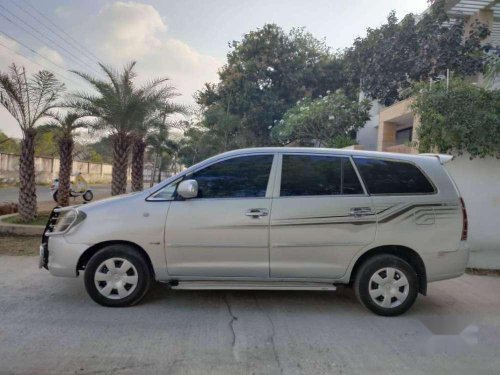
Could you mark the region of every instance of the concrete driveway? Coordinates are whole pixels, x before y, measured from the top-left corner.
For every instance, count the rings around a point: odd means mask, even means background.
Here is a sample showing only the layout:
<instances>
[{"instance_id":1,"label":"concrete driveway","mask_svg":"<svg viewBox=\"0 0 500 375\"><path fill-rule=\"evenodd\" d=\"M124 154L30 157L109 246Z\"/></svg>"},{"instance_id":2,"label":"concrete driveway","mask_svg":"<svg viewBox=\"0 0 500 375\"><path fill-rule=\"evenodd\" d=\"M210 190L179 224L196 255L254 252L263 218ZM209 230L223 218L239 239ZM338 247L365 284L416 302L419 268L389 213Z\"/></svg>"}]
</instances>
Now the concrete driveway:
<instances>
[{"instance_id":1,"label":"concrete driveway","mask_svg":"<svg viewBox=\"0 0 500 375\"><path fill-rule=\"evenodd\" d=\"M500 277L465 275L458 279L430 284L428 297L420 297L412 310L402 317L386 318L376 316L359 306L350 290L333 292L233 291L172 291L161 285L156 286L141 305L132 308L118 309L99 307L87 297L81 279L56 278L36 268L36 257L0 256L0 373L29 374L69 373L74 374L130 374L147 373L170 374L494 374L500 374Z\"/></svg>"}]
</instances>

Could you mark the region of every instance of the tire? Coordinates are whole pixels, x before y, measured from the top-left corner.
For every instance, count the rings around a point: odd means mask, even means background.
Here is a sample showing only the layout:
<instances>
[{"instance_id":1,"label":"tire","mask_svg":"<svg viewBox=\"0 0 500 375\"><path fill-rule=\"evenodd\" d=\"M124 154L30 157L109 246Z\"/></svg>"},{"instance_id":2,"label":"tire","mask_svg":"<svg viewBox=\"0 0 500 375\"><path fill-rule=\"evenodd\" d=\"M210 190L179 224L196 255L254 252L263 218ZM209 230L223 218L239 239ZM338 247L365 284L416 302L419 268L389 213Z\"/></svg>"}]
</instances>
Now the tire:
<instances>
[{"instance_id":1,"label":"tire","mask_svg":"<svg viewBox=\"0 0 500 375\"><path fill-rule=\"evenodd\" d=\"M88 202L89 200L90 202L93 198L93 194L92 191L88 190L83 194L83 199Z\"/></svg>"},{"instance_id":2,"label":"tire","mask_svg":"<svg viewBox=\"0 0 500 375\"><path fill-rule=\"evenodd\" d=\"M100 250L89 259L84 274L84 280L86 289L91 298L100 305L111 307L124 307L134 305L141 301L148 291L152 281L152 273L147 262L139 252L130 246L122 245L110 245Z\"/></svg>"},{"instance_id":3,"label":"tire","mask_svg":"<svg viewBox=\"0 0 500 375\"><path fill-rule=\"evenodd\" d=\"M376 314L384 316L395 316L405 313L414 303L418 294L418 278L414 269L404 260L396 256L388 254L376 255L366 260L359 269L355 277L354 288L357 297L361 304Z\"/></svg>"},{"instance_id":4,"label":"tire","mask_svg":"<svg viewBox=\"0 0 500 375\"><path fill-rule=\"evenodd\" d=\"M54 201L57 203L58 203L58 190L55 190L52 196L53 196Z\"/></svg>"}]
</instances>

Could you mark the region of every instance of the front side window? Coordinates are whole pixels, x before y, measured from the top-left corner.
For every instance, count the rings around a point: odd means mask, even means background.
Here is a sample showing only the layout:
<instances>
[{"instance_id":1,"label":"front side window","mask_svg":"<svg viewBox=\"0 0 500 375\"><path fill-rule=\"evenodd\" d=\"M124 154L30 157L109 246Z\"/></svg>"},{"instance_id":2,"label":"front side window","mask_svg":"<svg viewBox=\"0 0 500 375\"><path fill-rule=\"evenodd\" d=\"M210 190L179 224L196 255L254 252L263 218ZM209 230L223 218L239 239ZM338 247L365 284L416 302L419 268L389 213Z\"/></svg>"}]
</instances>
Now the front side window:
<instances>
[{"instance_id":1,"label":"front side window","mask_svg":"<svg viewBox=\"0 0 500 375\"><path fill-rule=\"evenodd\" d=\"M353 194L363 194L363 189L351 163L349 158L324 155L283 155L280 197L295 196L313 196L330 195Z\"/></svg>"},{"instance_id":2,"label":"front side window","mask_svg":"<svg viewBox=\"0 0 500 375\"><path fill-rule=\"evenodd\" d=\"M175 198L176 189L178 184L182 179L183 178L180 178L172 182L154 194L152 198L155 200L174 200Z\"/></svg>"},{"instance_id":3,"label":"front side window","mask_svg":"<svg viewBox=\"0 0 500 375\"><path fill-rule=\"evenodd\" d=\"M195 179L198 183L198 198L236 198L265 197L272 163L273 159L273 155L249 155L225 160L207 167L190 175L185 177L189 179Z\"/></svg>"},{"instance_id":4,"label":"front side window","mask_svg":"<svg viewBox=\"0 0 500 375\"><path fill-rule=\"evenodd\" d=\"M355 163L366 185L367 190L371 194L430 194L435 192L434 187L423 173L413 163L371 158L354 157Z\"/></svg>"}]
</instances>

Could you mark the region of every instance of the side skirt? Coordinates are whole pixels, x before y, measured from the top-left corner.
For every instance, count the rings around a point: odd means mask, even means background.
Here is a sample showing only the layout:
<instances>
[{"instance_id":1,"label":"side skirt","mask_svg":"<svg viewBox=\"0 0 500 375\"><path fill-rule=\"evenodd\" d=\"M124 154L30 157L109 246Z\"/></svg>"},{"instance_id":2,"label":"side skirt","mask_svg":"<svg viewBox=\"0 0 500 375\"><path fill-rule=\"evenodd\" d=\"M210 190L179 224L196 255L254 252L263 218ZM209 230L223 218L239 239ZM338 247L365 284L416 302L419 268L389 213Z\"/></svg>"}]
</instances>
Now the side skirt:
<instances>
[{"instance_id":1,"label":"side skirt","mask_svg":"<svg viewBox=\"0 0 500 375\"><path fill-rule=\"evenodd\" d=\"M335 284L327 283L292 282L267 282L245 281L181 281L173 280L167 282L172 289L199 290L294 290L327 291L332 291L336 290Z\"/></svg>"}]
</instances>

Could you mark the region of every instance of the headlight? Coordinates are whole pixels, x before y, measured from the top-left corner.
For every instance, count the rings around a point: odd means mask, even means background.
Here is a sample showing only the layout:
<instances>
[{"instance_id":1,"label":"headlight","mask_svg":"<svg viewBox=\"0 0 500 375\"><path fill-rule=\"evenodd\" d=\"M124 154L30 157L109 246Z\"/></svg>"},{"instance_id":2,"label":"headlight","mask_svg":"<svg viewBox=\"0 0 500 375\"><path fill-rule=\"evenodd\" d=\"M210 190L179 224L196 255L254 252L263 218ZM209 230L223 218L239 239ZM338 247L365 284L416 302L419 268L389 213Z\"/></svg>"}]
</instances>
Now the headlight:
<instances>
[{"instance_id":1,"label":"headlight","mask_svg":"<svg viewBox=\"0 0 500 375\"><path fill-rule=\"evenodd\" d=\"M68 231L72 227L83 221L86 217L85 213L72 208L72 209L59 209L59 215L56 220L58 220L54 223L53 230L49 233L46 235L51 235L64 233Z\"/></svg>"}]
</instances>

